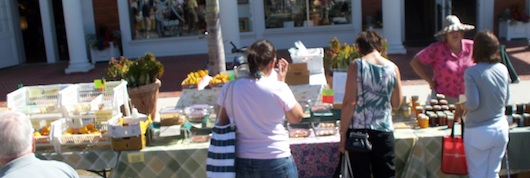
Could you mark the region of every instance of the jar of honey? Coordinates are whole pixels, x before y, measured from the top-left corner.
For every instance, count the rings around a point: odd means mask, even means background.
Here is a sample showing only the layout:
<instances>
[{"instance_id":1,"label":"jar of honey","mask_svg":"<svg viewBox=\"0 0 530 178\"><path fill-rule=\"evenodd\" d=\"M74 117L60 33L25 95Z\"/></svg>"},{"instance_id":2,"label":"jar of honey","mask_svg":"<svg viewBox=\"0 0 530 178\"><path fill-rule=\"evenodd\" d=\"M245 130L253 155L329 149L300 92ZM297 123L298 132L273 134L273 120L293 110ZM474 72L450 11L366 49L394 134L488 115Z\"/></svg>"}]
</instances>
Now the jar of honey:
<instances>
[{"instance_id":1,"label":"jar of honey","mask_svg":"<svg viewBox=\"0 0 530 178\"><path fill-rule=\"evenodd\" d=\"M433 106L438 105L438 100L436 99L431 99L430 101L430 105Z\"/></svg>"},{"instance_id":2,"label":"jar of honey","mask_svg":"<svg viewBox=\"0 0 530 178\"><path fill-rule=\"evenodd\" d=\"M443 111L439 111L435 114L437 114L437 122L438 126L445 126L446 124L446 116L444 112Z\"/></svg>"},{"instance_id":3,"label":"jar of honey","mask_svg":"<svg viewBox=\"0 0 530 178\"><path fill-rule=\"evenodd\" d=\"M423 106L416 106L415 109L416 113L415 114L416 119L418 120L419 118L419 114L423 114L424 113L424 109Z\"/></svg>"},{"instance_id":4,"label":"jar of honey","mask_svg":"<svg viewBox=\"0 0 530 178\"><path fill-rule=\"evenodd\" d=\"M437 114L433 113L428 115L429 119L428 118L429 126L430 127L436 127L437 125Z\"/></svg>"},{"instance_id":5,"label":"jar of honey","mask_svg":"<svg viewBox=\"0 0 530 178\"><path fill-rule=\"evenodd\" d=\"M447 124L448 128L452 128L454 125L454 116L452 115L447 115L446 119L447 117Z\"/></svg>"},{"instance_id":6,"label":"jar of honey","mask_svg":"<svg viewBox=\"0 0 530 178\"><path fill-rule=\"evenodd\" d=\"M422 113L423 114L419 114L418 117L419 117L418 122L418 126L421 128L428 128L429 126L429 117L426 115Z\"/></svg>"}]
</instances>

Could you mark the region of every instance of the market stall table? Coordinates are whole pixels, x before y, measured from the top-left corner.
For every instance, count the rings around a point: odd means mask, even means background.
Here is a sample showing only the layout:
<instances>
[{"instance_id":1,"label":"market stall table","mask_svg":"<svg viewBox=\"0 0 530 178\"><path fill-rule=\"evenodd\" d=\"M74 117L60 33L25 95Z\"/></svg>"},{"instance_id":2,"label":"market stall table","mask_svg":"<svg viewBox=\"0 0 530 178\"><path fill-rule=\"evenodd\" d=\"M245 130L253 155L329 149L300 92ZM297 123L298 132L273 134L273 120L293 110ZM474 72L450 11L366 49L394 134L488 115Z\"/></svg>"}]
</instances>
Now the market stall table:
<instances>
[{"instance_id":1,"label":"market stall table","mask_svg":"<svg viewBox=\"0 0 530 178\"><path fill-rule=\"evenodd\" d=\"M119 158L116 166L111 172L111 177L117 178L136 177L206 177L206 160L208 143L190 143L180 140L176 140L167 146L153 146L137 151L122 151ZM333 136L321 137L311 137L300 139L292 139L291 147L293 156L297 164L300 177L329 177L333 174L339 158L338 153L338 135Z\"/></svg>"},{"instance_id":2,"label":"market stall table","mask_svg":"<svg viewBox=\"0 0 530 178\"><path fill-rule=\"evenodd\" d=\"M397 175L400 177L427 177L431 178L442 177L467 177L467 175L463 176L444 174L441 170L441 152L443 136L450 135L450 130L445 127L432 127L434 128L420 129L415 129L414 132L417 138L416 142L412 147L410 155L407 160L403 172ZM526 153L530 145L528 138L530 137L530 127L510 128L510 140L508 145L509 165L511 174L530 171L530 164L528 164L528 160L530 160L530 154ZM506 174L506 169L505 160L503 160L503 164L501 174ZM459 130L460 126L456 124L455 131ZM461 134L458 132L454 134Z\"/></svg>"}]
</instances>

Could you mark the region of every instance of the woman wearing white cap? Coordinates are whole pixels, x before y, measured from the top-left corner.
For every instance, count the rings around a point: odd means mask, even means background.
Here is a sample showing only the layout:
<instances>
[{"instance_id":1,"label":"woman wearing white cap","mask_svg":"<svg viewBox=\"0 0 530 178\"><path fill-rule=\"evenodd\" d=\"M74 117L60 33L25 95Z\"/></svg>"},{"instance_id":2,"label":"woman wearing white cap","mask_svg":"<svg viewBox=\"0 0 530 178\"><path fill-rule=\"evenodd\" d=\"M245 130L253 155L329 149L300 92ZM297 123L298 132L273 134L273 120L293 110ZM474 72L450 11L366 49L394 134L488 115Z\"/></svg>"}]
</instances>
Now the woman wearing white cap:
<instances>
[{"instance_id":1,"label":"woman wearing white cap","mask_svg":"<svg viewBox=\"0 0 530 178\"><path fill-rule=\"evenodd\" d=\"M443 22L444 28L435 34L434 36L443 38L443 40L432 44L422 50L415 55L411 61L410 64L415 72L423 79L428 82L432 90L431 96L438 94L444 94L449 103L454 103L458 102L458 96L465 92L463 75L465 70L470 66L475 65L472 59L473 45L473 41L468 39L464 39L464 31L473 30L474 26L461 23L458 17L454 15L448 15ZM424 70L429 64L433 70L433 76L431 76Z\"/></svg>"}]
</instances>

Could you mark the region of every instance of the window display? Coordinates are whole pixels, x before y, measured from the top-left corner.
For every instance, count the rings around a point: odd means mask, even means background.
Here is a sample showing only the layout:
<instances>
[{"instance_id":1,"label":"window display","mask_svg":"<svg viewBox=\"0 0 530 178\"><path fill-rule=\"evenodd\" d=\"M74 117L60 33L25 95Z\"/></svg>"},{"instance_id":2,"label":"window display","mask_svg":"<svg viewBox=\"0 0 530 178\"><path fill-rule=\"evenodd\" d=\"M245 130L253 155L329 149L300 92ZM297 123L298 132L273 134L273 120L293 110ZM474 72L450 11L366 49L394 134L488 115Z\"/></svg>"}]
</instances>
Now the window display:
<instances>
[{"instance_id":1,"label":"window display","mask_svg":"<svg viewBox=\"0 0 530 178\"><path fill-rule=\"evenodd\" d=\"M265 7L265 24L266 28L285 28L311 26L319 26L341 24L351 24L351 0L264 0Z\"/></svg>"},{"instance_id":2,"label":"window display","mask_svg":"<svg viewBox=\"0 0 530 178\"><path fill-rule=\"evenodd\" d=\"M195 36L203 34L206 30L205 13L205 0L131 0L129 1L132 37L134 39L144 39L161 38L183 36Z\"/></svg>"}]
</instances>

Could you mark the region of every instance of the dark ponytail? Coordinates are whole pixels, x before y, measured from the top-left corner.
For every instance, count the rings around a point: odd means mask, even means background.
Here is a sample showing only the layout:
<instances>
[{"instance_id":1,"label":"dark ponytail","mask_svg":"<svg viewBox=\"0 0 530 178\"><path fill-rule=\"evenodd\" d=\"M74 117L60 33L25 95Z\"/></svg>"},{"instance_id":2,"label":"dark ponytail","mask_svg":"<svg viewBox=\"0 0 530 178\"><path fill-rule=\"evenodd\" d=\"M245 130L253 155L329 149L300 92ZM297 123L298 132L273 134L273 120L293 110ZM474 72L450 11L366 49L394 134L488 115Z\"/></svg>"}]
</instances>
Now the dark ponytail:
<instances>
[{"instance_id":1,"label":"dark ponytail","mask_svg":"<svg viewBox=\"0 0 530 178\"><path fill-rule=\"evenodd\" d=\"M252 44L247 52L247 60L249 67L250 76L258 79L262 77L262 75L261 70L273 61L276 56L276 50L274 46L270 41L266 40L259 40Z\"/></svg>"}]
</instances>

